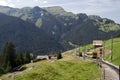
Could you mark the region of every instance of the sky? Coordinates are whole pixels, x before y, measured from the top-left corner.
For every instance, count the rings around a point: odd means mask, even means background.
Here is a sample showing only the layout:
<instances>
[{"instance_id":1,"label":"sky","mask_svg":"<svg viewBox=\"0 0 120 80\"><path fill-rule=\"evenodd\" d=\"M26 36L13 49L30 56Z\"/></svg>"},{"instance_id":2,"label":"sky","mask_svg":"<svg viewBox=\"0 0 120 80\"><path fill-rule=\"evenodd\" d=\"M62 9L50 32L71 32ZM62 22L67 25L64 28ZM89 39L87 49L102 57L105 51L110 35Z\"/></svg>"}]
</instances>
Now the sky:
<instances>
[{"instance_id":1,"label":"sky","mask_svg":"<svg viewBox=\"0 0 120 80\"><path fill-rule=\"evenodd\" d=\"M77 13L86 13L88 15L98 15L104 18L108 18L113 20L117 23L120 23L120 0L0 0L0 5L13 7L15 8L30 7L38 6L41 7L59 6L63 7L65 10L70 12Z\"/></svg>"}]
</instances>

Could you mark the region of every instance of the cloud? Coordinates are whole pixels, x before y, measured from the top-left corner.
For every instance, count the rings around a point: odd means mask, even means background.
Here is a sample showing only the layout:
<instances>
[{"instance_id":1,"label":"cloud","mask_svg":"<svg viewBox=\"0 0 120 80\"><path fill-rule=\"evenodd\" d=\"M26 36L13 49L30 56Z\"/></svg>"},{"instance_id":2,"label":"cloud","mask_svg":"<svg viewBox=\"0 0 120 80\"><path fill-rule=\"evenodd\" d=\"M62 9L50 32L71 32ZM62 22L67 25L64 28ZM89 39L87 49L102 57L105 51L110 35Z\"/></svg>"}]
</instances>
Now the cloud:
<instances>
[{"instance_id":1,"label":"cloud","mask_svg":"<svg viewBox=\"0 0 120 80\"><path fill-rule=\"evenodd\" d=\"M0 0L0 5L4 5L3 6L7 5L6 1L2 0Z\"/></svg>"},{"instance_id":2,"label":"cloud","mask_svg":"<svg viewBox=\"0 0 120 80\"><path fill-rule=\"evenodd\" d=\"M17 2L20 2L20 0L17 0Z\"/></svg>"},{"instance_id":3,"label":"cloud","mask_svg":"<svg viewBox=\"0 0 120 80\"><path fill-rule=\"evenodd\" d=\"M75 13L84 12L82 13L93 14L99 14L103 13L110 12L120 9L120 5L118 4L120 4L120 0L113 0L115 1L111 0L103 0L105 1L101 0L81 0L77 1L79 0L73 0L75 1L70 1L62 3L59 4L59 2L57 5L63 6L66 10L71 11Z\"/></svg>"},{"instance_id":4,"label":"cloud","mask_svg":"<svg viewBox=\"0 0 120 80\"><path fill-rule=\"evenodd\" d=\"M48 1L43 1L44 4L48 3Z\"/></svg>"},{"instance_id":5,"label":"cloud","mask_svg":"<svg viewBox=\"0 0 120 80\"><path fill-rule=\"evenodd\" d=\"M35 0L35 2L38 2L40 0Z\"/></svg>"},{"instance_id":6,"label":"cloud","mask_svg":"<svg viewBox=\"0 0 120 80\"><path fill-rule=\"evenodd\" d=\"M7 2L12 2L12 0L7 0Z\"/></svg>"},{"instance_id":7,"label":"cloud","mask_svg":"<svg viewBox=\"0 0 120 80\"><path fill-rule=\"evenodd\" d=\"M15 5L5 0L0 0L0 5L4 6L15 7ZM9 1L10 1L11 0L9 0Z\"/></svg>"}]
</instances>

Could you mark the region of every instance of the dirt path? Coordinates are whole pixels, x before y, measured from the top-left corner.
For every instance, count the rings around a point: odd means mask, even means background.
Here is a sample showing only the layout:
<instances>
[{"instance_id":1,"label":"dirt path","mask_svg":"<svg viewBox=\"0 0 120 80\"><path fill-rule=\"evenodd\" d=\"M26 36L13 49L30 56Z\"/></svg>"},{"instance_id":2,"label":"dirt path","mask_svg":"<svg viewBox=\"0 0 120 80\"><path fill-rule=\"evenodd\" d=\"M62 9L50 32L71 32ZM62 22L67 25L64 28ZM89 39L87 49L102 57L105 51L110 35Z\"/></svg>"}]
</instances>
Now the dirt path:
<instances>
[{"instance_id":1,"label":"dirt path","mask_svg":"<svg viewBox=\"0 0 120 80\"><path fill-rule=\"evenodd\" d=\"M23 71L18 71L10 73L1 79L0 80L13 80L15 76L21 75L22 73L26 73L33 69L33 67L31 67Z\"/></svg>"},{"instance_id":2,"label":"dirt path","mask_svg":"<svg viewBox=\"0 0 120 80\"><path fill-rule=\"evenodd\" d=\"M113 69L108 65L104 63L102 63L102 69L101 67L102 71L102 76L101 77L102 79L100 80L120 80L119 78L119 74ZM86 57L84 60L88 60L96 62L98 62L98 61L93 59L93 58ZM105 50L105 54L109 54L111 51L107 49ZM108 45L104 47L110 46L111 45Z\"/></svg>"},{"instance_id":3,"label":"dirt path","mask_svg":"<svg viewBox=\"0 0 120 80\"><path fill-rule=\"evenodd\" d=\"M102 73L101 80L119 80L119 76L117 72L109 66L106 64L102 63L102 69L101 67ZM86 57L85 60L93 61L96 62L96 60L88 57Z\"/></svg>"},{"instance_id":4,"label":"dirt path","mask_svg":"<svg viewBox=\"0 0 120 80\"><path fill-rule=\"evenodd\" d=\"M119 76L112 68L105 64L102 64L102 80L119 80Z\"/></svg>"}]
</instances>

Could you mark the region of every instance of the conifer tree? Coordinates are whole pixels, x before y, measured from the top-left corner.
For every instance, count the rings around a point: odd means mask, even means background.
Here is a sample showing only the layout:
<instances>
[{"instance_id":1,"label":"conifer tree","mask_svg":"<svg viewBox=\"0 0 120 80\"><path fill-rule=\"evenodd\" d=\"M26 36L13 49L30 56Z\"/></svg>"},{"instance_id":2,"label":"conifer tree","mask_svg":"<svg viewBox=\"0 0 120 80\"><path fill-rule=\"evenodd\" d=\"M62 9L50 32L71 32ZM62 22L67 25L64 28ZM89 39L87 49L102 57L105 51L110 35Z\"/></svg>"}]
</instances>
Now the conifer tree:
<instances>
[{"instance_id":1,"label":"conifer tree","mask_svg":"<svg viewBox=\"0 0 120 80\"><path fill-rule=\"evenodd\" d=\"M29 63L31 59L31 57L29 53L27 52L26 51L23 55L24 64L27 63Z\"/></svg>"},{"instance_id":2,"label":"conifer tree","mask_svg":"<svg viewBox=\"0 0 120 80\"><path fill-rule=\"evenodd\" d=\"M62 57L62 55L60 51L57 53L57 59L61 59Z\"/></svg>"},{"instance_id":3,"label":"conifer tree","mask_svg":"<svg viewBox=\"0 0 120 80\"><path fill-rule=\"evenodd\" d=\"M2 55L2 66L6 71L4 72L8 72L9 71L16 66L16 60L14 59L16 59L15 55L15 51L14 46L12 43L13 42L7 42L4 47Z\"/></svg>"}]
</instances>

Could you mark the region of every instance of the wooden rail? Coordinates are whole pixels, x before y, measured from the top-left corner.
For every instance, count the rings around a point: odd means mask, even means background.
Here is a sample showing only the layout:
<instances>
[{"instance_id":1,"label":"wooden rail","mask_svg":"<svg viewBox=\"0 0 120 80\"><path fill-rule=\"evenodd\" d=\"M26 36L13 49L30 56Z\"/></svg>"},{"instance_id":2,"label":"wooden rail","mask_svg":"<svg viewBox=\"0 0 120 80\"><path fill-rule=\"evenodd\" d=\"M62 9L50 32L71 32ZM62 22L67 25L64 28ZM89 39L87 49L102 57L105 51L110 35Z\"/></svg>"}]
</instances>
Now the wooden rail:
<instances>
[{"instance_id":1,"label":"wooden rail","mask_svg":"<svg viewBox=\"0 0 120 80\"><path fill-rule=\"evenodd\" d=\"M102 64L103 63L107 65L111 68L119 75L120 74L119 70L120 72L119 66L117 66L113 64L106 61L102 60Z\"/></svg>"}]
</instances>

